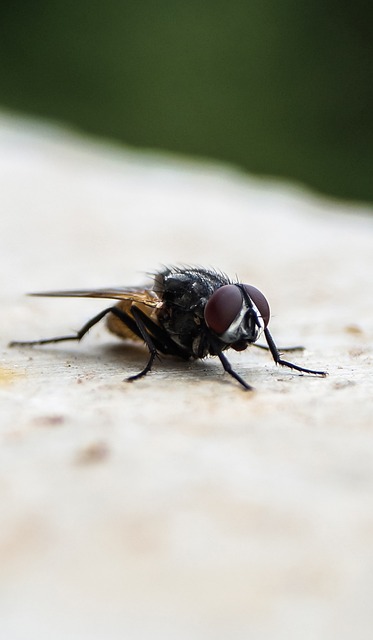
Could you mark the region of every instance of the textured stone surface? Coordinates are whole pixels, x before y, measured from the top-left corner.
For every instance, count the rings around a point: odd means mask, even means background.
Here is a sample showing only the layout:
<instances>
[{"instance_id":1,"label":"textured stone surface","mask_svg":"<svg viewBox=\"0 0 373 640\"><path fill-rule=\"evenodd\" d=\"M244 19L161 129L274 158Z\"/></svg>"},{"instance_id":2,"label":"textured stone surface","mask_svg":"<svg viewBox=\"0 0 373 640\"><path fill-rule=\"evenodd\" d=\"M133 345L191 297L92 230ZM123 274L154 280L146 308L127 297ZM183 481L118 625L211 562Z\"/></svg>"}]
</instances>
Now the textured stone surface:
<instances>
[{"instance_id":1,"label":"textured stone surface","mask_svg":"<svg viewBox=\"0 0 373 640\"><path fill-rule=\"evenodd\" d=\"M144 156L3 116L0 121L1 283L0 437L0 635L8 640L78 638L82 640L151 639L334 639L367 638L373 625L371 598L373 590L373 419L372 342L373 218L361 207L324 200L288 186L258 181L220 166L186 163L168 156ZM146 356L142 349L122 344L99 326L81 343L20 350L7 348L8 340L45 338L78 328L107 303L91 300L25 298L24 291L137 284L164 263L188 263L215 266L265 291L272 308L271 330L279 345L305 343L307 351L291 356L297 363L330 371L328 379L301 376L276 368L267 354L255 349L229 355L236 368L257 390L252 394L243 392L214 359L190 364L164 358L147 378L129 386L122 379L140 369Z\"/></svg>"}]
</instances>

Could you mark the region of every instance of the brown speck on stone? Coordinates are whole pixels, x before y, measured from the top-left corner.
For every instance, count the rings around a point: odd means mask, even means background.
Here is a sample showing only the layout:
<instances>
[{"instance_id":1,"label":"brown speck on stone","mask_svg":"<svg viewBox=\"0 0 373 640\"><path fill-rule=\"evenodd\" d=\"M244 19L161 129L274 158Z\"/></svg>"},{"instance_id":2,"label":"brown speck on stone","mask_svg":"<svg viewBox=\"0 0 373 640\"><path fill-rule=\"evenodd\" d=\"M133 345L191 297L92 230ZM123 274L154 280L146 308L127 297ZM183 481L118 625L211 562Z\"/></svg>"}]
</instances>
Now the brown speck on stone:
<instances>
[{"instance_id":1,"label":"brown speck on stone","mask_svg":"<svg viewBox=\"0 0 373 640\"><path fill-rule=\"evenodd\" d=\"M81 449L78 453L76 457L75 463L84 465L89 464L100 462L104 460L108 457L109 453L109 449L107 444L101 441L102 442L94 442L89 444Z\"/></svg>"}]
</instances>

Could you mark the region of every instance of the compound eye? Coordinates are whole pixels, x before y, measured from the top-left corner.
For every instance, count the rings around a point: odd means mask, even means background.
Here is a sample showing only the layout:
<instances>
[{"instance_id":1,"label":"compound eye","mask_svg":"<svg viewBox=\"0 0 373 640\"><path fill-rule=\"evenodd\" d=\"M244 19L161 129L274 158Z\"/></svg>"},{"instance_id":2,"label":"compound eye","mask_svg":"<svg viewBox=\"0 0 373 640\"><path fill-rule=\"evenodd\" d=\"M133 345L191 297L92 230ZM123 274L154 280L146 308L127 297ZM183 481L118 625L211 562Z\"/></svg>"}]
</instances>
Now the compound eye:
<instances>
[{"instance_id":1,"label":"compound eye","mask_svg":"<svg viewBox=\"0 0 373 640\"><path fill-rule=\"evenodd\" d=\"M270 319L270 308L267 300L263 294L255 287L251 285L243 284L244 288L257 308L264 323L264 326L267 327Z\"/></svg>"},{"instance_id":2,"label":"compound eye","mask_svg":"<svg viewBox=\"0 0 373 640\"><path fill-rule=\"evenodd\" d=\"M204 315L206 323L210 329L219 335L224 333L230 326L240 311L242 307L243 298L241 290L235 285L224 285L215 291L205 306Z\"/></svg>"}]
</instances>

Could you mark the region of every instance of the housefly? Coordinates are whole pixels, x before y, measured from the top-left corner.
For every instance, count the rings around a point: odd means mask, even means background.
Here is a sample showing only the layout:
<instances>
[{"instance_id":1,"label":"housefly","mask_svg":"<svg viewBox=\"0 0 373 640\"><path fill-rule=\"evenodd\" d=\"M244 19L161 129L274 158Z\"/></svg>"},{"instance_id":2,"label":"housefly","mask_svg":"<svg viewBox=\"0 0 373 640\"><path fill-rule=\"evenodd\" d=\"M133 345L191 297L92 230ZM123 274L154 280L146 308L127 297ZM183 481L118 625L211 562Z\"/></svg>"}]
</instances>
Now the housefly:
<instances>
[{"instance_id":1,"label":"housefly","mask_svg":"<svg viewBox=\"0 0 373 640\"><path fill-rule=\"evenodd\" d=\"M155 274L153 284L150 288L138 287L110 288L93 290L57 291L30 294L38 296L103 298L120 300L115 305L106 308L90 320L75 334L27 342L12 342L11 346L40 345L73 340L80 341L91 328L106 316L108 329L121 338L144 343L149 351L149 357L144 369L127 379L131 382L144 376L151 370L154 360L160 353L179 357L184 360L204 358L209 355L218 357L224 369L247 390L253 389L232 367L225 354L226 350L230 348L240 352L257 341L262 332L275 363L303 373L325 376L326 372L307 369L283 359L269 331L270 307L264 295L254 286L232 281L224 274L217 271L190 267L169 267Z\"/></svg>"}]
</instances>

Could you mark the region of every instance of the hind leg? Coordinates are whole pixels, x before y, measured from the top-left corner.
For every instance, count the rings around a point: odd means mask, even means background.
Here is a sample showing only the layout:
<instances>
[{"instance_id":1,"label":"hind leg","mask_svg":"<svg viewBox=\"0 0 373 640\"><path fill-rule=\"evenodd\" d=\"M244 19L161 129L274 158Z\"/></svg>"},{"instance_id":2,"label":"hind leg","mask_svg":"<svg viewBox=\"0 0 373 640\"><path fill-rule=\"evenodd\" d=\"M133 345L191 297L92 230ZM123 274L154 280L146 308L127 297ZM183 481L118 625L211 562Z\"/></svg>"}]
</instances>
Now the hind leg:
<instances>
[{"instance_id":1,"label":"hind leg","mask_svg":"<svg viewBox=\"0 0 373 640\"><path fill-rule=\"evenodd\" d=\"M119 318L138 338L142 339L148 348L150 353L149 359L143 370L139 373L128 378L128 381L132 381L146 375L151 369L154 360L158 353L157 348L154 342L158 343L157 339L152 339L141 318L137 311L136 307L132 307L132 317L116 307L110 307L102 311L90 320L75 334L32 341L14 341L9 344L10 347L19 346L33 346L50 344L67 341L80 341L89 330L106 316L110 312Z\"/></svg>"},{"instance_id":2,"label":"hind leg","mask_svg":"<svg viewBox=\"0 0 373 640\"><path fill-rule=\"evenodd\" d=\"M13 341L9 343L9 347L20 346L29 346L49 344L54 343L66 341L73 341L75 340L80 341L89 330L110 312L115 308L111 307L101 312L90 320L75 334L38 340L30 341Z\"/></svg>"}]
</instances>

